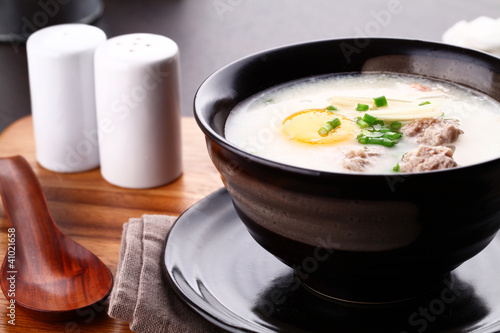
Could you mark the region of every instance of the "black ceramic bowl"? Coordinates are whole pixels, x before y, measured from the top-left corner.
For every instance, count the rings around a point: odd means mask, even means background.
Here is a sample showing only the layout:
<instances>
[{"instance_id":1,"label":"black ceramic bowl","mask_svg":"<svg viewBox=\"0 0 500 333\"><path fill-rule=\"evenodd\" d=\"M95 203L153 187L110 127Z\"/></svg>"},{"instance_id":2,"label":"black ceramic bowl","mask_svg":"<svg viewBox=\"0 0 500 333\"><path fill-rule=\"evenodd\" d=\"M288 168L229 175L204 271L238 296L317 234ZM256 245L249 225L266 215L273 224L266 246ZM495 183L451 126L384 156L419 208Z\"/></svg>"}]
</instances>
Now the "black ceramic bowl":
<instances>
[{"instance_id":1,"label":"black ceramic bowl","mask_svg":"<svg viewBox=\"0 0 500 333\"><path fill-rule=\"evenodd\" d=\"M448 81L472 88L500 101L500 59L480 52L426 41L392 39L344 39L312 42L273 49L238 60L213 74L200 87L195 98L195 117L205 135L209 154L232 198L236 211L257 242L285 263L294 268L298 279L308 288L331 298L363 303L380 303L398 301L414 297L442 282L447 282L449 272L481 251L494 237L500 226L500 158L471 166L421 173L394 175L371 175L321 172L285 165L250 154L236 147L224 138L224 125L229 113L238 103L268 88L298 79L327 74L375 72L411 74Z\"/></svg>"}]
</instances>

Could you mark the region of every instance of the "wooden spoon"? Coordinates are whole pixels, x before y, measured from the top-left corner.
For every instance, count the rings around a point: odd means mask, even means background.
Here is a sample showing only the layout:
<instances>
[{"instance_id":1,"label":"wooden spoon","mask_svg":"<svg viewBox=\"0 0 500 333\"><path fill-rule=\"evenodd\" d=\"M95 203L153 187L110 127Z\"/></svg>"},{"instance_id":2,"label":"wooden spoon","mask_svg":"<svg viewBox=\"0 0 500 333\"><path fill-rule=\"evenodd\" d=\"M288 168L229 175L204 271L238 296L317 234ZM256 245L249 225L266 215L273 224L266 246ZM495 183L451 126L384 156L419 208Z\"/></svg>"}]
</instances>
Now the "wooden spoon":
<instances>
[{"instance_id":1,"label":"wooden spoon","mask_svg":"<svg viewBox=\"0 0 500 333\"><path fill-rule=\"evenodd\" d=\"M14 300L16 309L20 308L31 317L42 320L55 321L73 318L86 312L82 311L103 300L109 295L113 282L113 277L107 266L89 251L64 235L56 226L50 214L40 183L27 161L21 156L0 159L0 191L8 220L11 226L7 234L10 243L0 273L0 283L3 293L10 302Z\"/></svg>"}]
</instances>

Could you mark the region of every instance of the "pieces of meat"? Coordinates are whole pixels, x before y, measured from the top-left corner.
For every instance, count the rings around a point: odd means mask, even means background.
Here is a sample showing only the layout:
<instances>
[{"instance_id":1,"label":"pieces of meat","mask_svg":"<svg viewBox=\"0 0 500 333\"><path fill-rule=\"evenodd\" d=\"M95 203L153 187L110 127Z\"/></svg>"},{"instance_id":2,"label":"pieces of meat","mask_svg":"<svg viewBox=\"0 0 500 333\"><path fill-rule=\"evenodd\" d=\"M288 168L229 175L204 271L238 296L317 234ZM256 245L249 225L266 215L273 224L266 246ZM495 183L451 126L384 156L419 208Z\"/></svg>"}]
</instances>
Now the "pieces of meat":
<instances>
[{"instance_id":1,"label":"pieces of meat","mask_svg":"<svg viewBox=\"0 0 500 333\"><path fill-rule=\"evenodd\" d=\"M439 146L433 147L425 145L420 145L419 147L405 154L400 164L400 172L417 172L451 168L458 166L453 157L453 150L444 146Z\"/></svg>"},{"instance_id":2,"label":"pieces of meat","mask_svg":"<svg viewBox=\"0 0 500 333\"><path fill-rule=\"evenodd\" d=\"M409 137L415 137L418 143L419 143L431 146L438 146L448 143L455 142L463 132L459 127L457 122L449 119L447 120L440 118L427 118L415 120L401 128L402 133Z\"/></svg>"},{"instance_id":3,"label":"pieces of meat","mask_svg":"<svg viewBox=\"0 0 500 333\"><path fill-rule=\"evenodd\" d=\"M343 167L349 170L354 171L362 171L371 163L371 159L376 156L380 155L380 150L376 149L356 148L351 148L345 151L345 157L343 163Z\"/></svg>"}]
</instances>

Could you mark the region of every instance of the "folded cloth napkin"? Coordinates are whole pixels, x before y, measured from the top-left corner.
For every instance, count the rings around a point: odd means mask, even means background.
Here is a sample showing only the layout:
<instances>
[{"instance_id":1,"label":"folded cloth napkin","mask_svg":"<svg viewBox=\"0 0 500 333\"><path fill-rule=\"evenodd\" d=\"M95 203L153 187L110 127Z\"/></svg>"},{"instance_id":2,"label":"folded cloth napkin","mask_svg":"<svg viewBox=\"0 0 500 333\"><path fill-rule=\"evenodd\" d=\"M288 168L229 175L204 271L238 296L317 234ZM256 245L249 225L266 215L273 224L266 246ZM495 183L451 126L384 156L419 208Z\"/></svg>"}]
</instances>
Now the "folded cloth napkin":
<instances>
[{"instance_id":1,"label":"folded cloth napkin","mask_svg":"<svg viewBox=\"0 0 500 333\"><path fill-rule=\"evenodd\" d=\"M111 317L129 322L131 330L135 332L175 333L206 332L222 332L207 321L179 300L170 286L163 278L162 269L162 255L164 240L176 217L157 215L145 215L141 218L133 218L124 224L117 271L113 288L110 296L108 313Z\"/></svg>"}]
</instances>

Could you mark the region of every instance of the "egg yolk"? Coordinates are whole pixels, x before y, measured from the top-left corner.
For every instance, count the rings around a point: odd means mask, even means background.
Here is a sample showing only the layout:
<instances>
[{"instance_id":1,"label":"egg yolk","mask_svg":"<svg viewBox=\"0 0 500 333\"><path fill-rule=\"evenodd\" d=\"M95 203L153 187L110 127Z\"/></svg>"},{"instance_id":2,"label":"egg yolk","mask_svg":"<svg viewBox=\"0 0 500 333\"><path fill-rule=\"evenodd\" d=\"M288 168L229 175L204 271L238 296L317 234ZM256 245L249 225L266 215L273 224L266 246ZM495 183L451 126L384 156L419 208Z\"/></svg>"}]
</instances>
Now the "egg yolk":
<instances>
[{"instance_id":1,"label":"egg yolk","mask_svg":"<svg viewBox=\"0 0 500 333\"><path fill-rule=\"evenodd\" d=\"M324 109L310 109L295 113L285 118L282 124L282 132L290 139L305 143L314 144L328 144L340 142L355 137L359 131L359 129L353 121L341 114L330 112ZM341 124L326 135L322 136L318 133L319 129L335 117L339 118Z\"/></svg>"}]
</instances>

